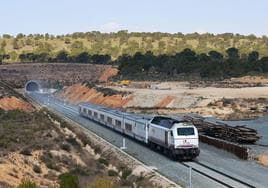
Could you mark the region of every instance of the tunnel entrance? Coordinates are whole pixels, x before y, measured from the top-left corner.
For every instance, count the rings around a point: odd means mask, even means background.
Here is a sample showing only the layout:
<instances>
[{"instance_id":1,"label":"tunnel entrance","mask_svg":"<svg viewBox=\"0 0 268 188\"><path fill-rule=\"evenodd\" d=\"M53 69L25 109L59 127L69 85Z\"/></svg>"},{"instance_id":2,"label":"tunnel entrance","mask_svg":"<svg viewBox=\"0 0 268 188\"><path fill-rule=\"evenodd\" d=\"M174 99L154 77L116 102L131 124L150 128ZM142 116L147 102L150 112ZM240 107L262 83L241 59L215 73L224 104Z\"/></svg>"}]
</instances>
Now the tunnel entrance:
<instances>
[{"instance_id":1,"label":"tunnel entrance","mask_svg":"<svg viewBox=\"0 0 268 188\"><path fill-rule=\"evenodd\" d=\"M34 81L30 81L28 82L27 82L25 86L25 90L28 92L36 92L40 90L40 86L39 83L38 83Z\"/></svg>"}]
</instances>

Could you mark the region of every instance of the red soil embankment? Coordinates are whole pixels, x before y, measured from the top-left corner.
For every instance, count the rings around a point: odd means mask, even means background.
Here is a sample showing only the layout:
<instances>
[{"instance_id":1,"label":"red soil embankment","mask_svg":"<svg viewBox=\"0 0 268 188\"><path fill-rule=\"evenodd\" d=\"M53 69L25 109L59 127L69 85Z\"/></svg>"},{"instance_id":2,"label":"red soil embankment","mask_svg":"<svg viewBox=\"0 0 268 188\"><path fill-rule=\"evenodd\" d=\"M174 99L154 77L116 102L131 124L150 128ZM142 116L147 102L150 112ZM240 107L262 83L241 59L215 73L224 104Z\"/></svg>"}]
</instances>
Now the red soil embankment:
<instances>
[{"instance_id":1,"label":"red soil embankment","mask_svg":"<svg viewBox=\"0 0 268 188\"><path fill-rule=\"evenodd\" d=\"M168 96L166 97L159 102L155 107L160 108L164 108L168 106L176 97L172 96Z\"/></svg>"},{"instance_id":2,"label":"red soil embankment","mask_svg":"<svg viewBox=\"0 0 268 188\"><path fill-rule=\"evenodd\" d=\"M67 87L61 91L58 95L58 97L63 98L75 104L77 104L81 102L88 102L116 108L120 108L127 104L129 101L133 99L133 95L129 95L123 96L119 94L118 95L104 96L104 94L100 92L99 92L94 88L90 88L84 85L78 84L76 84L69 87Z\"/></svg>"},{"instance_id":3,"label":"red soil embankment","mask_svg":"<svg viewBox=\"0 0 268 188\"><path fill-rule=\"evenodd\" d=\"M99 79L100 82L106 82L112 77L118 74L118 69L114 68L111 67L111 68L106 69L102 74Z\"/></svg>"},{"instance_id":4,"label":"red soil embankment","mask_svg":"<svg viewBox=\"0 0 268 188\"><path fill-rule=\"evenodd\" d=\"M12 96L10 97L4 97L0 99L0 108L6 110L19 110L28 111L26 112L32 111L34 110L32 105L25 101L19 98Z\"/></svg>"}]
</instances>

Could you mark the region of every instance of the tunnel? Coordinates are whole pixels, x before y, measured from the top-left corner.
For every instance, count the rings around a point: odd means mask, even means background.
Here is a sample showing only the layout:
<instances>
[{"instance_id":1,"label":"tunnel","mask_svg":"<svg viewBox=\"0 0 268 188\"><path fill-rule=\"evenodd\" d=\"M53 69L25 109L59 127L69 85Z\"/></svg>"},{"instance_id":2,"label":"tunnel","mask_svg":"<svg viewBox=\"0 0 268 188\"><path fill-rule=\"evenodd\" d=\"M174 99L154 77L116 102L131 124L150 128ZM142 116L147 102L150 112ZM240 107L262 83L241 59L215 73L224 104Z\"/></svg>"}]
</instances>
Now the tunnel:
<instances>
[{"instance_id":1,"label":"tunnel","mask_svg":"<svg viewBox=\"0 0 268 188\"><path fill-rule=\"evenodd\" d=\"M28 92L36 92L40 90L41 88L39 83L37 82L39 81L34 81L30 80L32 81L28 81L25 86L25 90Z\"/></svg>"}]
</instances>

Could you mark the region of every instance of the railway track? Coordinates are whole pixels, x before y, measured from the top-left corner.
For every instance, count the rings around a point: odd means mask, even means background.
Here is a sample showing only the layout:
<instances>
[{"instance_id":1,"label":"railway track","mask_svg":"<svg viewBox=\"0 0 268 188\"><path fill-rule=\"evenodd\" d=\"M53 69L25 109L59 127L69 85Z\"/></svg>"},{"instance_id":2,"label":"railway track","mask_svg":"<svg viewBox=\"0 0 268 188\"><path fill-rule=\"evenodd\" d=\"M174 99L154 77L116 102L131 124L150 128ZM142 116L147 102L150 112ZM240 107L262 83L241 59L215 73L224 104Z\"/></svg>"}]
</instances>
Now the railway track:
<instances>
[{"instance_id":1,"label":"railway track","mask_svg":"<svg viewBox=\"0 0 268 188\"><path fill-rule=\"evenodd\" d=\"M183 162L179 163L189 168L191 167L193 171L194 171L223 185L226 187L231 188L237 188L237 187L241 188L245 187L246 188L255 188L255 186L231 176L218 170L201 163L197 161L192 161L194 162Z\"/></svg>"},{"instance_id":2,"label":"railway track","mask_svg":"<svg viewBox=\"0 0 268 188\"><path fill-rule=\"evenodd\" d=\"M197 173L199 175L197 176L202 176L207 178L221 185L221 187L236 188L236 187L243 188L249 188L256 187L246 182L231 176L218 170L201 163L202 162L196 161L192 161L194 162L181 162L177 164L183 165L179 168L182 168L182 166L186 167L188 170L191 166L193 172L195 172L196 173L192 176L196 176ZM75 113L75 111L74 107L69 107L67 104L66 106L61 104L60 102L55 99L54 103L57 106L61 106L67 110L73 113ZM38 102L30 96L28 96L31 100L33 103L34 101L38 103L41 101Z\"/></svg>"}]
</instances>

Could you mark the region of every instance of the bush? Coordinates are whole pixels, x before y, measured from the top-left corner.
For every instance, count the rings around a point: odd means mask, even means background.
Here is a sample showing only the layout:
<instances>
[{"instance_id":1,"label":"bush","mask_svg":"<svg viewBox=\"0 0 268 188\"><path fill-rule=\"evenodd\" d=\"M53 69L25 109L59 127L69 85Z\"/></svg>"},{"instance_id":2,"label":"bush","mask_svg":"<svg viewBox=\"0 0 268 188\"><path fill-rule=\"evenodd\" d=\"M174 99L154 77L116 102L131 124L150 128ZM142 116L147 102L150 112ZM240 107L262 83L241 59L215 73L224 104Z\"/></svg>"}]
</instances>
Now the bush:
<instances>
[{"instance_id":1,"label":"bush","mask_svg":"<svg viewBox=\"0 0 268 188\"><path fill-rule=\"evenodd\" d=\"M92 184L89 185L88 188L115 188L115 186L113 184L109 179L104 177L100 177L100 178L95 179Z\"/></svg>"},{"instance_id":2,"label":"bush","mask_svg":"<svg viewBox=\"0 0 268 188\"><path fill-rule=\"evenodd\" d=\"M79 144L76 139L77 138L71 137L69 137L65 140L74 146L79 146Z\"/></svg>"},{"instance_id":3,"label":"bush","mask_svg":"<svg viewBox=\"0 0 268 188\"><path fill-rule=\"evenodd\" d=\"M66 150L64 151L70 152L71 150L71 148L69 144L63 143L61 145L61 149Z\"/></svg>"},{"instance_id":4,"label":"bush","mask_svg":"<svg viewBox=\"0 0 268 188\"><path fill-rule=\"evenodd\" d=\"M105 165L106 166L110 165L109 164L107 160L103 158L99 158L98 161L100 163Z\"/></svg>"},{"instance_id":5,"label":"bush","mask_svg":"<svg viewBox=\"0 0 268 188\"><path fill-rule=\"evenodd\" d=\"M72 170L69 172L72 174L83 176L89 176L90 175L90 171L86 168L78 165L79 166L77 166Z\"/></svg>"},{"instance_id":6,"label":"bush","mask_svg":"<svg viewBox=\"0 0 268 188\"><path fill-rule=\"evenodd\" d=\"M117 176L119 174L114 170L108 170L108 175L111 176Z\"/></svg>"},{"instance_id":7,"label":"bush","mask_svg":"<svg viewBox=\"0 0 268 188\"><path fill-rule=\"evenodd\" d=\"M41 169L38 165L34 165L33 168L33 170L34 172L39 174L43 172L42 171Z\"/></svg>"},{"instance_id":8,"label":"bush","mask_svg":"<svg viewBox=\"0 0 268 188\"><path fill-rule=\"evenodd\" d=\"M122 178L125 179L132 173L132 170L130 169L123 169L122 174Z\"/></svg>"},{"instance_id":9,"label":"bush","mask_svg":"<svg viewBox=\"0 0 268 188\"><path fill-rule=\"evenodd\" d=\"M94 151L95 153L100 154L101 152L101 150L99 146L95 146Z\"/></svg>"},{"instance_id":10,"label":"bush","mask_svg":"<svg viewBox=\"0 0 268 188\"><path fill-rule=\"evenodd\" d=\"M19 185L18 184L18 188L37 188L37 185L33 182L32 181L27 179L23 179Z\"/></svg>"},{"instance_id":11,"label":"bush","mask_svg":"<svg viewBox=\"0 0 268 188\"><path fill-rule=\"evenodd\" d=\"M70 173L67 173L63 174L59 176L59 180L60 188L79 188L79 181L77 176L73 175Z\"/></svg>"},{"instance_id":12,"label":"bush","mask_svg":"<svg viewBox=\"0 0 268 188\"><path fill-rule=\"evenodd\" d=\"M28 148L24 148L20 153L20 154L28 156L29 156L33 155L31 154L31 150Z\"/></svg>"}]
</instances>

